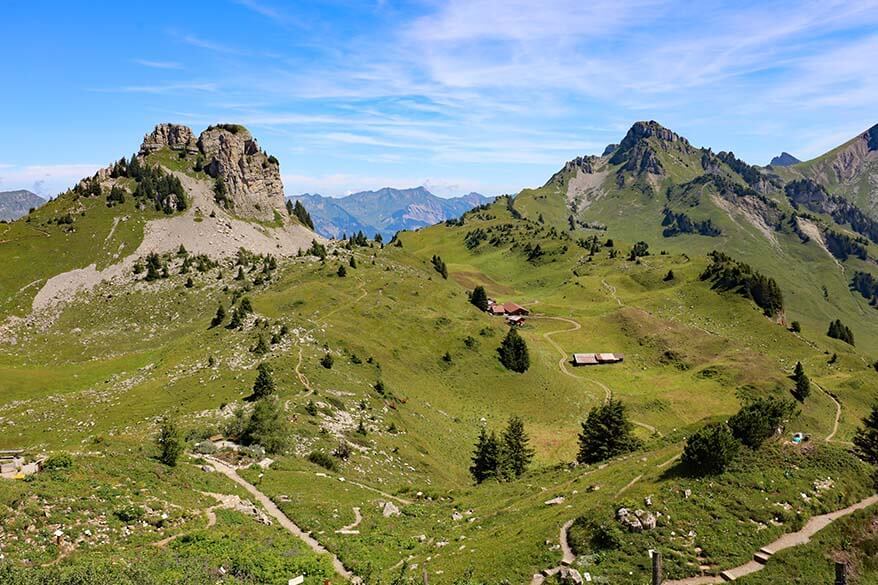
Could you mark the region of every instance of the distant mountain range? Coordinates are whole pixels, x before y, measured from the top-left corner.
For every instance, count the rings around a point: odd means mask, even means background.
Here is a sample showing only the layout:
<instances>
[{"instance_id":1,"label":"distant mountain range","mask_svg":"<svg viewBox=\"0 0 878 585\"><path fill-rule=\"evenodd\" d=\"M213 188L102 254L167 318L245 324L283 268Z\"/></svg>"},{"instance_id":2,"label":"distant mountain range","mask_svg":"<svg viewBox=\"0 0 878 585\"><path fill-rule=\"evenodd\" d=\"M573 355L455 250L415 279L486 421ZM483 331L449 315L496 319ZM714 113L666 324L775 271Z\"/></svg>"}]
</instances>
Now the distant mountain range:
<instances>
[{"instance_id":1,"label":"distant mountain range","mask_svg":"<svg viewBox=\"0 0 878 585\"><path fill-rule=\"evenodd\" d=\"M400 230L411 230L439 223L448 219L457 217L475 207L489 202L494 199L474 192L463 196L452 198L438 197L422 186L409 189L384 188L376 191L363 191L339 198L326 197L318 194L305 194L287 198L295 201L299 199L311 215L316 231L326 237L336 238L362 231L370 236L379 233L387 240Z\"/></svg>"},{"instance_id":2,"label":"distant mountain range","mask_svg":"<svg viewBox=\"0 0 878 585\"><path fill-rule=\"evenodd\" d=\"M27 214L31 208L39 207L46 202L43 198L27 190L16 190L0 192L0 220L5 220L9 221L17 219Z\"/></svg>"}]
</instances>

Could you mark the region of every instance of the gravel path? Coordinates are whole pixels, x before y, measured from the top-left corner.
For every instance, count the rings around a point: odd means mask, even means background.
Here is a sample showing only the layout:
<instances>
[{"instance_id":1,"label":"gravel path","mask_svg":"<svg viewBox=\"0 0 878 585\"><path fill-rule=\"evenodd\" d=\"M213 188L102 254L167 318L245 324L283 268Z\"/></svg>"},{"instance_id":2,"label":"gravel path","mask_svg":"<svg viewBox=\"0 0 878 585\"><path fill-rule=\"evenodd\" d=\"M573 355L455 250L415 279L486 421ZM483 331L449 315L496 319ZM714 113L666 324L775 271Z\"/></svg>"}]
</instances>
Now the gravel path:
<instances>
[{"instance_id":1,"label":"gravel path","mask_svg":"<svg viewBox=\"0 0 878 585\"><path fill-rule=\"evenodd\" d=\"M238 475L235 468L216 458L209 457L211 464L221 473L242 487L255 498L265 509L268 514L277 520L282 527L305 543L315 553L328 555L331 559L333 567L338 575L348 581L355 583L362 583L362 579L347 569L336 555L327 550L323 545L299 527L277 507L275 503L256 487Z\"/></svg>"}]
</instances>

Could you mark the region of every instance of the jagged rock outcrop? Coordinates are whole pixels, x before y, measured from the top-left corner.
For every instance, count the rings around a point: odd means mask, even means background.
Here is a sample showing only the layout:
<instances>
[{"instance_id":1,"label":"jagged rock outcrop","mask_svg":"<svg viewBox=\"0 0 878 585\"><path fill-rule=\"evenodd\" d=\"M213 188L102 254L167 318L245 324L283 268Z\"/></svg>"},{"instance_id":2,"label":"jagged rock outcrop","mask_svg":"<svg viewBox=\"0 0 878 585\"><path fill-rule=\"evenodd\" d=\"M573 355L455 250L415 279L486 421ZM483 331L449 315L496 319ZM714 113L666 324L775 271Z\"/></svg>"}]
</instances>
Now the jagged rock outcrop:
<instances>
[{"instance_id":1,"label":"jagged rock outcrop","mask_svg":"<svg viewBox=\"0 0 878 585\"><path fill-rule=\"evenodd\" d=\"M283 186L277 159L269 156L261 150L249 131L240 126L223 125L209 127L199 137L197 143L198 149L205 159L204 169L210 176L220 179L225 185L229 197L234 207L235 213L269 221L273 219L275 210L282 210L285 205Z\"/></svg>"},{"instance_id":2,"label":"jagged rock outcrop","mask_svg":"<svg viewBox=\"0 0 878 585\"><path fill-rule=\"evenodd\" d=\"M184 125L165 123L156 126L153 131L145 136L137 156L142 160L150 155L163 149L170 149L194 157L200 157L200 168L210 176L218 179L224 184L227 205L236 215L268 221L274 221L276 210L284 214L285 200L278 160L261 150L249 131L241 125L225 124L209 127L196 139L191 129ZM98 180L108 179L110 168L99 171Z\"/></svg>"},{"instance_id":3,"label":"jagged rock outcrop","mask_svg":"<svg viewBox=\"0 0 878 585\"><path fill-rule=\"evenodd\" d=\"M144 156L160 150L163 148L169 148L173 150L183 150L189 153L194 154L198 152L198 147L195 138L191 129L184 125L165 123L157 125L151 133L145 135L139 154Z\"/></svg>"},{"instance_id":4,"label":"jagged rock outcrop","mask_svg":"<svg viewBox=\"0 0 878 585\"><path fill-rule=\"evenodd\" d=\"M596 165L601 159L595 156L579 156L565 163L563 167L551 177L546 184L556 184L560 186L569 175L576 176L578 170L587 174L594 174Z\"/></svg>"},{"instance_id":5,"label":"jagged rock outcrop","mask_svg":"<svg viewBox=\"0 0 878 585\"><path fill-rule=\"evenodd\" d=\"M773 157L770 162L768 166L791 166L802 162L794 156L784 151L778 156Z\"/></svg>"},{"instance_id":6,"label":"jagged rock outcrop","mask_svg":"<svg viewBox=\"0 0 878 585\"><path fill-rule=\"evenodd\" d=\"M608 144L603 151L601 156L607 156L613 153L619 146L619 144Z\"/></svg>"},{"instance_id":7,"label":"jagged rock outcrop","mask_svg":"<svg viewBox=\"0 0 878 585\"><path fill-rule=\"evenodd\" d=\"M609 161L612 165L620 165L620 172L630 172L640 175L646 173L659 176L664 175L664 169L658 156L656 147L669 152L673 150L690 155L695 151L687 139L662 126L654 121L635 123L628 132L615 151ZM653 137L656 141L649 141Z\"/></svg>"}]
</instances>

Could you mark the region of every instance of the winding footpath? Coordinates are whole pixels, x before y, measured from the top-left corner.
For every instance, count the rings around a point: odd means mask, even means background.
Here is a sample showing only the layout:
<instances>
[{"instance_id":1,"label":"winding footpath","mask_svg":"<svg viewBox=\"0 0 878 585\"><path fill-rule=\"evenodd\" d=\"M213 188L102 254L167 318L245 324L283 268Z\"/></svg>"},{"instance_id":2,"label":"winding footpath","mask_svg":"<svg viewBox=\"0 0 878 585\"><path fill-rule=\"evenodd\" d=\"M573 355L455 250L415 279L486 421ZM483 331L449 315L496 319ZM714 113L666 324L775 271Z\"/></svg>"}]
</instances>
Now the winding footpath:
<instances>
[{"instance_id":1,"label":"winding footpath","mask_svg":"<svg viewBox=\"0 0 878 585\"><path fill-rule=\"evenodd\" d=\"M294 523L275 503L256 487L237 474L237 469L214 457L205 456L218 471L242 487L259 501L268 514L277 520L282 527L305 543L315 553L329 556L335 571L342 578L353 583L362 583L362 579L347 569L336 555L327 550L323 545Z\"/></svg>"},{"instance_id":2,"label":"winding footpath","mask_svg":"<svg viewBox=\"0 0 878 585\"><path fill-rule=\"evenodd\" d=\"M581 329L581 324L574 320L569 318L541 315L534 315L530 318L536 319L540 319L561 321L572 325L572 327L543 333L543 337L558 351L561 356L558 363L559 370L566 375L592 384L601 389L604 393L604 400L609 401L612 397L612 390L604 383L594 379L578 375L567 369L567 365L568 353L551 337L557 334L574 332ZM660 437L664 435L655 427L641 421L631 420L632 424L644 428Z\"/></svg>"},{"instance_id":3,"label":"winding footpath","mask_svg":"<svg viewBox=\"0 0 878 585\"><path fill-rule=\"evenodd\" d=\"M843 509L817 516L812 516L801 530L783 535L773 542L759 549L754 555L754 559L742 565L721 572L720 575L696 577L678 580L664 580L662 585L706 585L733 581L745 576L762 570L770 557L780 551L797 546L808 543L815 534L836 520L878 503L878 495L873 495L865 499Z\"/></svg>"}]
</instances>

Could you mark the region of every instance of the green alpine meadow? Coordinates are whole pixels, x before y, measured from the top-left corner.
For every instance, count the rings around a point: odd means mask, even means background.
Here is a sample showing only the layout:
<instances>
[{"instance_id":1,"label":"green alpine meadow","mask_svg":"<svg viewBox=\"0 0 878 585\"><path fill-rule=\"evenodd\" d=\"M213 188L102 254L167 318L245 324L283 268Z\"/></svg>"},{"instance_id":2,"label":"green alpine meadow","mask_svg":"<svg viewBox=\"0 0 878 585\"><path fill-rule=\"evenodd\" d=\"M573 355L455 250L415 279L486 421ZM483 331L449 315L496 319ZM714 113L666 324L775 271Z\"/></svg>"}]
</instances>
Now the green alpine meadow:
<instances>
[{"instance_id":1,"label":"green alpine meadow","mask_svg":"<svg viewBox=\"0 0 878 585\"><path fill-rule=\"evenodd\" d=\"M103 8L50 2L51 11L11 2L0 42L10 56L1 67L0 115L7 140L0 147L0 581L9 585L578 585L590 583L621 585L865 585L878 583L878 122L875 115L874 3L706 4L698 14L677 2L458 2L296 3L244 1Z\"/></svg>"}]
</instances>

